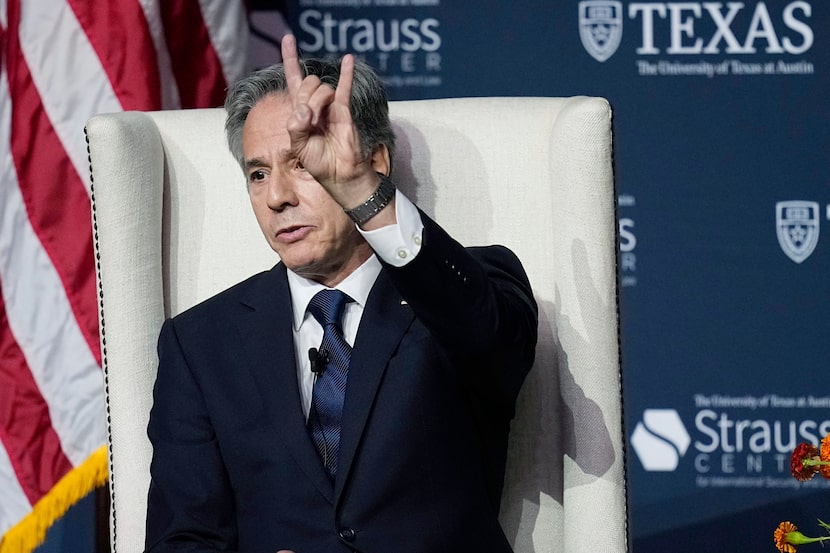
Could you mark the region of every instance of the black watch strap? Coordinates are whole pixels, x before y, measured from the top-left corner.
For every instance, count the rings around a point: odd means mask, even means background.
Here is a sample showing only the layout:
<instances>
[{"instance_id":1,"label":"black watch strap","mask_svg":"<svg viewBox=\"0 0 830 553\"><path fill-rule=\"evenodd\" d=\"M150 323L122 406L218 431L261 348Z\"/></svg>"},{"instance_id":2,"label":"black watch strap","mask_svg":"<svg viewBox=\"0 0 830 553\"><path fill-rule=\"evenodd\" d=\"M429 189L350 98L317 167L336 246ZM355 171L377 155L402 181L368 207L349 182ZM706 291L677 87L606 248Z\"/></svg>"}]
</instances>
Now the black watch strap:
<instances>
[{"instance_id":1,"label":"black watch strap","mask_svg":"<svg viewBox=\"0 0 830 553\"><path fill-rule=\"evenodd\" d=\"M373 194L362 204L352 209L344 209L345 213L358 225L364 224L388 205L395 195L396 187L389 177L379 172L380 184Z\"/></svg>"}]
</instances>

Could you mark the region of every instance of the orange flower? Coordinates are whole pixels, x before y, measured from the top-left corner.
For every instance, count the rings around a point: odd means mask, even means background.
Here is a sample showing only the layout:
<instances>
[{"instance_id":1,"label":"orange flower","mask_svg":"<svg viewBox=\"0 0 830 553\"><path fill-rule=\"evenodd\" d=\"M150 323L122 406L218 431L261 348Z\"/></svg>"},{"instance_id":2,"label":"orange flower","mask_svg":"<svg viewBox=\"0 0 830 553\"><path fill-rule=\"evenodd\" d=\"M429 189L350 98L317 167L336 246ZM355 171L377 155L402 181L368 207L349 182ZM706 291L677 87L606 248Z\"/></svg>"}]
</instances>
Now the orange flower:
<instances>
[{"instance_id":1,"label":"orange flower","mask_svg":"<svg viewBox=\"0 0 830 553\"><path fill-rule=\"evenodd\" d=\"M816 538L806 536L797 530L797 526L788 521L780 523L774 532L774 542L778 550L783 553L796 553L796 546L806 544L819 542L820 543L830 539L830 535ZM827 530L830 530L830 526L819 520L820 525Z\"/></svg>"},{"instance_id":2,"label":"orange flower","mask_svg":"<svg viewBox=\"0 0 830 553\"><path fill-rule=\"evenodd\" d=\"M820 446L820 457L821 461L826 462L830 462L830 432L822 440ZM830 465L821 465L820 468L821 475L825 478L830 479Z\"/></svg>"},{"instance_id":3,"label":"orange flower","mask_svg":"<svg viewBox=\"0 0 830 553\"><path fill-rule=\"evenodd\" d=\"M780 523L774 532L774 541L778 550L783 553L795 553L796 549L795 545L791 544L788 539L791 532L795 532L798 528L788 520Z\"/></svg>"},{"instance_id":4,"label":"orange flower","mask_svg":"<svg viewBox=\"0 0 830 553\"><path fill-rule=\"evenodd\" d=\"M815 457L818 457L818 449L813 445L809 443L799 443L793 451L791 458L791 473L798 481L809 481L819 470Z\"/></svg>"}]
</instances>

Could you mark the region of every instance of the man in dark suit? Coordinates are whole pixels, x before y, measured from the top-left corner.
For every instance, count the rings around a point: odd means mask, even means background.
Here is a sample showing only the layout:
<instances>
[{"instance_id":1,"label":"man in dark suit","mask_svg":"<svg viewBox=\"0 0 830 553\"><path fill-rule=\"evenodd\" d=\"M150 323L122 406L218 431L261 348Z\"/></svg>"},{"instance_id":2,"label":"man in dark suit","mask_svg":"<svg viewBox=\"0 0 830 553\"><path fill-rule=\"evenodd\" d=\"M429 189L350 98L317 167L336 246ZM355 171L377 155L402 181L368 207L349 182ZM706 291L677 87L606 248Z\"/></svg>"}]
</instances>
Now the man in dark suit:
<instances>
[{"instance_id":1,"label":"man in dark suit","mask_svg":"<svg viewBox=\"0 0 830 553\"><path fill-rule=\"evenodd\" d=\"M464 249L397 190L388 178L395 146L385 93L373 71L347 54L341 62L299 61L293 36L283 39L283 64L254 73L231 89L226 103L228 143L246 175L249 195L259 226L282 262L166 322L159 337L159 368L148 432L154 447L147 519L147 551L328 553L342 551L410 553L511 552L497 519L504 474L508 433L518 391L533 361L537 329L537 310L527 278L516 256L501 246Z\"/></svg>"}]
</instances>

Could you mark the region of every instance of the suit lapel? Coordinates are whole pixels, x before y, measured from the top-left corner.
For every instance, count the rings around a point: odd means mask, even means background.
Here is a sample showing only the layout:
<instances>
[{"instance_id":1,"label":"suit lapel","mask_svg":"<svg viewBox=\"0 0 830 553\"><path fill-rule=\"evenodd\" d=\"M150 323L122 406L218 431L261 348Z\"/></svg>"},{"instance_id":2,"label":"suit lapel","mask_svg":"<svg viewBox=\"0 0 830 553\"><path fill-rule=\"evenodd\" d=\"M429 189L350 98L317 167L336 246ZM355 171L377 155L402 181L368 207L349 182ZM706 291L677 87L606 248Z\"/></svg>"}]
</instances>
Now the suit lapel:
<instances>
[{"instance_id":1,"label":"suit lapel","mask_svg":"<svg viewBox=\"0 0 830 553\"><path fill-rule=\"evenodd\" d=\"M355 341L351 359L342 423L338 464L338 472L335 483L335 498L339 497L346 482L377 391L388 362L414 317L410 308L402 303L400 295L391 283L386 271L382 269L368 298Z\"/></svg>"},{"instance_id":2,"label":"suit lapel","mask_svg":"<svg viewBox=\"0 0 830 553\"><path fill-rule=\"evenodd\" d=\"M266 278L259 280L242 303L246 310L236 319L240 332L242 349L249 360L248 368L260 392L269 417L280 438L295 460L318 489L329 501L333 501L331 482L323 467L307 432L300 402L298 382L296 376L295 357L292 329L292 307L284 264L278 264L268 274Z\"/></svg>"}]
</instances>

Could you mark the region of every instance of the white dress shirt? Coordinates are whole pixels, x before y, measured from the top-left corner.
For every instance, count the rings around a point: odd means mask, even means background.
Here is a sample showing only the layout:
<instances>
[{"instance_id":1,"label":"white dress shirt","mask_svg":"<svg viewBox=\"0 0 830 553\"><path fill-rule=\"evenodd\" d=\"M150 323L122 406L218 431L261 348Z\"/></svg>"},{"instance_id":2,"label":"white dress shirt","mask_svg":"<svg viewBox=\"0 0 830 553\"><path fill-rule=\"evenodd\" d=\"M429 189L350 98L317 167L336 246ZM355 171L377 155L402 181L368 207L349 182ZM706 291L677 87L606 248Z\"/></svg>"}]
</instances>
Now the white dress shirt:
<instances>
[{"instance_id":1,"label":"white dress shirt","mask_svg":"<svg viewBox=\"0 0 830 553\"><path fill-rule=\"evenodd\" d=\"M397 224L368 232L356 227L376 253L335 287L355 300L346 304L344 311L342 325L344 337L349 344L353 345L368 296L382 266L376 255L392 266L399 267L411 262L420 251L423 227L419 212L412 202L400 192L396 190L396 212ZM321 326L307 310L311 298L326 286L287 270L287 274L293 309L293 335L295 348L297 376L303 412L307 419L310 408L315 376L312 372L308 352L312 348L319 348L324 331Z\"/></svg>"}]
</instances>

